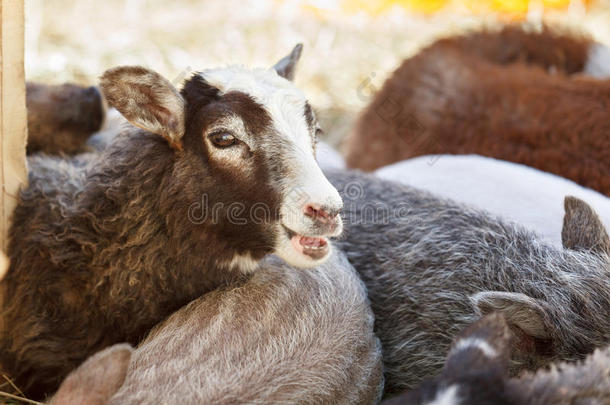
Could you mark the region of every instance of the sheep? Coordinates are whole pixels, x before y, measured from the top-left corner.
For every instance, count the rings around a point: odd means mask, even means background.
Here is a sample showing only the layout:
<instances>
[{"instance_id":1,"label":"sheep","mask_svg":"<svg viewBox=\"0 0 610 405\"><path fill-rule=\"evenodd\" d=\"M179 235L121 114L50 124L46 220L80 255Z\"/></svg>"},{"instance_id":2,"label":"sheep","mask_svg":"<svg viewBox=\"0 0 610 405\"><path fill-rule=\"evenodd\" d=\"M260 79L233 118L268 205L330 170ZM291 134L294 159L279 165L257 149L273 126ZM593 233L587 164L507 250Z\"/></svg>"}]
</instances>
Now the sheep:
<instances>
[{"instance_id":1,"label":"sheep","mask_svg":"<svg viewBox=\"0 0 610 405\"><path fill-rule=\"evenodd\" d=\"M537 235L520 226L504 222L476 209L441 198L427 192L356 172L326 171L327 176L343 197L344 234L334 245L343 251L365 282L375 317L375 331L382 343L387 394L399 393L436 374L442 365L446 351L452 339L462 327L475 321L480 315L495 311L503 312L512 327L518 328L520 338L512 370L535 369L553 361L580 359L597 348L610 344L610 261L607 251L597 245L585 249L587 240L580 235L590 233L589 240L605 241L607 236L595 217L587 217L587 233L570 229L574 221L567 223L566 236L567 248L560 250L540 240ZM593 211L580 209L584 202L568 197L566 204L567 211L580 210L590 216ZM584 225L583 215L573 215Z\"/></svg>"},{"instance_id":2,"label":"sheep","mask_svg":"<svg viewBox=\"0 0 610 405\"><path fill-rule=\"evenodd\" d=\"M64 377L90 355L104 347L123 342L136 345L153 326L191 300L254 273L262 257L274 253L293 266L308 268L323 263L332 251L328 238L341 233L341 198L314 161L314 146L317 124L304 94L291 83L302 47L298 46L271 69L251 69L240 66L205 70L190 77L179 91L155 71L140 67L115 67L103 73L100 86L109 104L117 109L134 127L119 136L102 153L92 153L90 160L65 162L40 155L30 159L29 186L22 192L11 224L8 254L11 266L1 285L4 298L0 344L0 364L29 397L36 399L55 391Z\"/></svg>"},{"instance_id":3,"label":"sheep","mask_svg":"<svg viewBox=\"0 0 610 405\"><path fill-rule=\"evenodd\" d=\"M51 85L33 82L26 82L26 95L28 131L27 154L42 152L49 154L75 154L86 150L86 141L90 136L101 128L104 122L106 107L102 96L96 86L84 87L69 83L58 85Z\"/></svg>"},{"instance_id":4,"label":"sheep","mask_svg":"<svg viewBox=\"0 0 610 405\"><path fill-rule=\"evenodd\" d=\"M563 211L561 200L566 195L574 195L588 202L599 214L605 226L610 228L610 200L599 193L581 186L564 178L519 164L476 155L428 155L409 159L377 169L374 173L379 177L429 191L448 198L484 209L493 214L521 224L536 232L546 241L561 247L561 234ZM346 165L341 155L328 144L318 140L316 148L316 159L322 169L344 169ZM116 122L101 135L96 135L88 142L104 147L120 129L120 120ZM115 116L112 109L108 113L108 122ZM105 137L105 142L100 140ZM497 180L502 179L501 184Z\"/></svg>"},{"instance_id":5,"label":"sheep","mask_svg":"<svg viewBox=\"0 0 610 405\"><path fill-rule=\"evenodd\" d=\"M562 199L566 195L572 195L588 202L599 215L606 228L610 228L610 199L592 190L585 188L558 176L518 164L475 155L430 155L405 160L376 170L374 174L384 179L398 182L431 192L435 194L477 207L507 220L511 220L537 232L542 239L558 247L562 246L561 234L563 213Z\"/></svg>"},{"instance_id":6,"label":"sheep","mask_svg":"<svg viewBox=\"0 0 610 405\"><path fill-rule=\"evenodd\" d=\"M434 154L477 154L523 164L567 178L610 196L610 162L607 158L610 151L610 79L602 80L582 75L567 76L584 65L582 55L587 55L587 41L582 43L582 53L575 52L579 39L571 41L546 31L539 35L525 33L515 36L480 34L439 41L403 62L359 116L344 145L348 167L370 170L411 157ZM546 70L551 66L556 66L554 75ZM517 63L522 58L532 64ZM487 35L487 41L479 40L481 35ZM610 74L610 62L605 67ZM509 56L503 57L505 47Z\"/></svg>"},{"instance_id":7,"label":"sheep","mask_svg":"<svg viewBox=\"0 0 610 405\"><path fill-rule=\"evenodd\" d=\"M599 65L608 61L607 56L608 48L583 34L546 26L538 28L526 25L510 24L494 28L488 28L450 37L440 39L432 46L458 51L497 65L508 65L516 63L521 63L538 66L551 73L578 74L585 72L601 79L610 72L608 65L603 69L599 69Z\"/></svg>"},{"instance_id":8,"label":"sheep","mask_svg":"<svg viewBox=\"0 0 610 405\"><path fill-rule=\"evenodd\" d=\"M596 351L580 364L563 363L552 365L551 370L541 370L536 373L527 373L517 378L510 379L507 372L512 336L509 326L501 314L495 313L486 316L470 326L455 339L449 352L441 374L432 380L425 382L415 390L384 401L382 405L419 405L440 403L455 405L565 405L576 404L602 405L610 403L610 347Z\"/></svg>"},{"instance_id":9,"label":"sheep","mask_svg":"<svg viewBox=\"0 0 610 405\"><path fill-rule=\"evenodd\" d=\"M149 336L134 351L129 345L117 344L93 356L69 375L51 401L53 405L86 404L126 404L178 403L185 404L288 403L367 404L376 403L381 399L383 380L380 343L373 333L373 317L363 284L343 254L337 252L325 263L306 272L287 265L274 257L265 259L256 273L244 283L209 293L188 304L152 330Z\"/></svg>"}]
</instances>

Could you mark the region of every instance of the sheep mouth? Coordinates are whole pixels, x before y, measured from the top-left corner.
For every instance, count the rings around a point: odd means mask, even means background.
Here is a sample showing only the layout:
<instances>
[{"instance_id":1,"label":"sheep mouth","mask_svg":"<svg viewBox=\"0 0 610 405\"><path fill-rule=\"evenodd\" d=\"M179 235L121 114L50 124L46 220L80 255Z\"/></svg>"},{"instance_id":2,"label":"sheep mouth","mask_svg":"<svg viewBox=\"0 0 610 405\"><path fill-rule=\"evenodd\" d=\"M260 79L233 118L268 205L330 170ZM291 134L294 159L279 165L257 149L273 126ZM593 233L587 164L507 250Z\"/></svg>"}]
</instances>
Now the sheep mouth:
<instances>
[{"instance_id":1,"label":"sheep mouth","mask_svg":"<svg viewBox=\"0 0 610 405\"><path fill-rule=\"evenodd\" d=\"M314 260L320 260L327 256L330 250L328 239L326 237L318 236L305 236L297 233L284 226L285 230L287 231L290 242L294 250L303 255L309 257Z\"/></svg>"}]
</instances>

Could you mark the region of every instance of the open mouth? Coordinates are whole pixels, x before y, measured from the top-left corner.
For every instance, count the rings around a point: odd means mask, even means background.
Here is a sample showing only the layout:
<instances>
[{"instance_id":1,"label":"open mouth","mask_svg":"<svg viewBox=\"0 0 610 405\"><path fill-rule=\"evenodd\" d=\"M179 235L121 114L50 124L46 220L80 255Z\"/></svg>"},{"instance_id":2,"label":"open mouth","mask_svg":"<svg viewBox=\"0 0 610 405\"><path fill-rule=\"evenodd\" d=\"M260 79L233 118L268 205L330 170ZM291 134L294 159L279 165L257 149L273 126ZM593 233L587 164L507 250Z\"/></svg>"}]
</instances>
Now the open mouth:
<instances>
[{"instance_id":1,"label":"open mouth","mask_svg":"<svg viewBox=\"0 0 610 405\"><path fill-rule=\"evenodd\" d=\"M314 260L318 260L324 258L329 252L329 246L328 239L324 237L315 237L300 235L289 229L284 226L285 230L287 231L292 245L295 250L303 255L307 256Z\"/></svg>"}]
</instances>

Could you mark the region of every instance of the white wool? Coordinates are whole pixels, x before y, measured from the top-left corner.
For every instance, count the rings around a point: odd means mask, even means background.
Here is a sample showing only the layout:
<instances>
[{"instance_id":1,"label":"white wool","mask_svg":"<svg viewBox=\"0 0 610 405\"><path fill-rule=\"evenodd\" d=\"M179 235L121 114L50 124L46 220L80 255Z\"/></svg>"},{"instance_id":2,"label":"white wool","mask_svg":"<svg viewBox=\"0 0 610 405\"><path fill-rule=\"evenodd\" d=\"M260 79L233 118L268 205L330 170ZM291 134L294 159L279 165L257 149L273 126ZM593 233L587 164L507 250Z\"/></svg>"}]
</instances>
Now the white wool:
<instances>
[{"instance_id":1,"label":"white wool","mask_svg":"<svg viewBox=\"0 0 610 405\"><path fill-rule=\"evenodd\" d=\"M456 352L471 348L476 348L482 352L486 357L491 358L497 357L498 353L488 342L482 339L478 338L470 337L471 338L462 339L458 341L456 345L452 351Z\"/></svg>"}]
</instances>

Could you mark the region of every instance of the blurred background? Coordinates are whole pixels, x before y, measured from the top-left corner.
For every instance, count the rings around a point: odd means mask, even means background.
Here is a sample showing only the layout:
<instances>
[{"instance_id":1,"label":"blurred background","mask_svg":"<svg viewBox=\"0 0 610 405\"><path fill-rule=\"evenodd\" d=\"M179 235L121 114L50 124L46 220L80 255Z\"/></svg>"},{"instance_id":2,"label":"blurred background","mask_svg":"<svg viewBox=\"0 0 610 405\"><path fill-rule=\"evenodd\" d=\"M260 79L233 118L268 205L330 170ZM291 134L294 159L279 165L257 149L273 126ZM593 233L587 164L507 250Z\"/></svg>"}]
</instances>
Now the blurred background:
<instances>
[{"instance_id":1,"label":"blurred background","mask_svg":"<svg viewBox=\"0 0 610 405\"><path fill-rule=\"evenodd\" d=\"M600 42L610 45L610 0L429 0L172 0L104 0L26 0L26 80L54 83L69 81L92 85L106 68L122 64L139 64L155 69L177 84L192 71L227 64L243 64L251 66L269 66L290 51L297 42L303 42L305 46L296 81L297 85L304 89L317 111L325 132L326 141L337 147L358 111L368 103L373 93L400 62L437 38L483 26L494 26L498 23L520 21L539 27L542 23L559 24L575 30L587 32Z\"/></svg>"}]
</instances>

